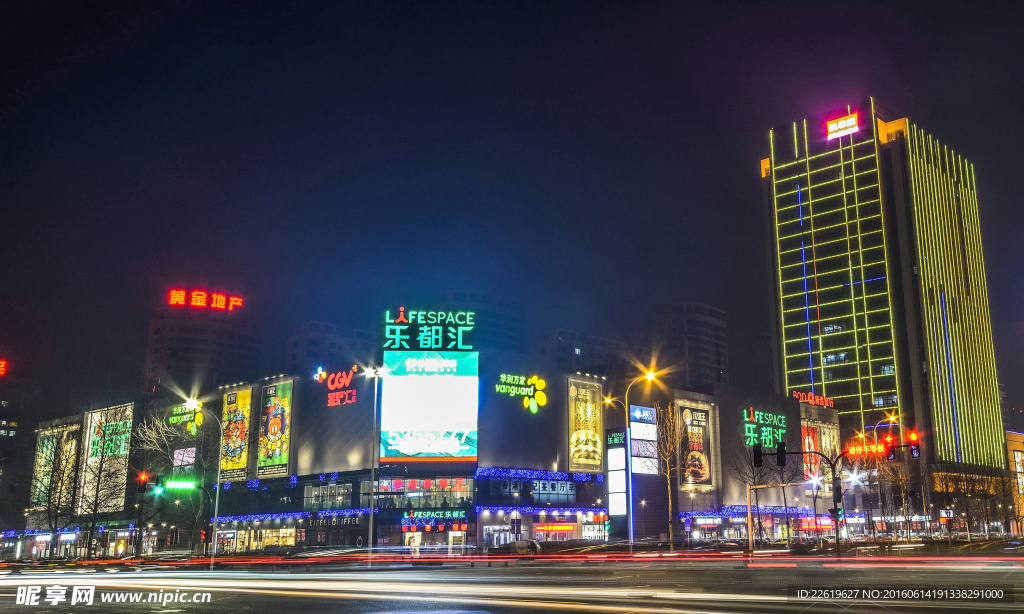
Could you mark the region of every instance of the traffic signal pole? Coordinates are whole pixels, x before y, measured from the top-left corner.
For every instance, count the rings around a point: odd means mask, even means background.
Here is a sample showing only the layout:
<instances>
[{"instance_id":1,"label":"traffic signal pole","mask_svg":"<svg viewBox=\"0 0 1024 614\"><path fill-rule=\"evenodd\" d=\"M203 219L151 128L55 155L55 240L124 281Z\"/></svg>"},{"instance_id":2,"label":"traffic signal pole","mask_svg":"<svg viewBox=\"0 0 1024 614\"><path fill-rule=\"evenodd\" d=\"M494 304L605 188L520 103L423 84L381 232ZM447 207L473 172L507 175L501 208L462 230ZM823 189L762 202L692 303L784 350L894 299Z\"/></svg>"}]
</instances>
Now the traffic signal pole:
<instances>
[{"instance_id":1,"label":"traffic signal pole","mask_svg":"<svg viewBox=\"0 0 1024 614\"><path fill-rule=\"evenodd\" d=\"M775 453L777 457L776 461L780 466L784 464L784 457L790 455L799 455L816 454L829 464L833 479L833 489L834 519L836 531L836 543L835 550L836 558L840 559L840 535L838 517L843 506L842 495L841 478L837 470L841 465L841 461L849 452L843 452L833 459L818 451L787 452L784 441L780 443ZM777 486L753 485L747 484L748 512L748 543L752 555L753 552L752 521L750 507L750 490ZM764 453L761 446L758 444L754 446L754 467L762 466L762 457Z\"/></svg>"}]
</instances>

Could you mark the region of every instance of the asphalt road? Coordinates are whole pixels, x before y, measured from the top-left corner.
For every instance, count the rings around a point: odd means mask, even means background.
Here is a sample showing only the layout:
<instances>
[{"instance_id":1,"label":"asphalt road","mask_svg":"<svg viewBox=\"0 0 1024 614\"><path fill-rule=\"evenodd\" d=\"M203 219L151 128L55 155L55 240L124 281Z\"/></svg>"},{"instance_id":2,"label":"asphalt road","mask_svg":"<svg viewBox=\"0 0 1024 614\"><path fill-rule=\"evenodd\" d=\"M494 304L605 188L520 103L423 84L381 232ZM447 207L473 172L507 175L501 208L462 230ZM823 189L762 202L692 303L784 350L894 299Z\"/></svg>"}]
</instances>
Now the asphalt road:
<instances>
[{"instance_id":1,"label":"asphalt road","mask_svg":"<svg viewBox=\"0 0 1024 614\"><path fill-rule=\"evenodd\" d=\"M286 612L290 614L337 613L431 613L596 612L986 612L1024 612L1024 560L873 561L804 562L787 559L704 561L654 560L647 562L529 561L511 562L509 567L457 564L415 568L405 565L348 568L330 572L305 572L304 568L274 573L239 571L160 570L105 572L28 573L0 576L0 612L90 611L95 612ZM96 586L92 606L69 604L75 587ZM19 587L24 593L38 585L38 605L16 604ZM66 601L52 605L46 600L53 586L67 587ZM951 594L957 590L1003 591L1002 599L977 593ZM824 594L819 591L836 589L845 592ZM865 591L878 591L865 599Z\"/></svg>"}]
</instances>

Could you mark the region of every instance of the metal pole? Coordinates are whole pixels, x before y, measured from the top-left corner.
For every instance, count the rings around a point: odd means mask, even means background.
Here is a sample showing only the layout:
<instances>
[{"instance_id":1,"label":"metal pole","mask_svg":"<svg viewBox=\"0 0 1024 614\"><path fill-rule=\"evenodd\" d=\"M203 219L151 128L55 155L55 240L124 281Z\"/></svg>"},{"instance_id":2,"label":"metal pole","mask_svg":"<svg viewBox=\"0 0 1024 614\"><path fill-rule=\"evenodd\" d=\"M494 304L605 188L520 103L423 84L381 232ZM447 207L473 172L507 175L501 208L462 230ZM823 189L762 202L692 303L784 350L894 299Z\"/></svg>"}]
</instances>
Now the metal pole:
<instances>
[{"instance_id":1,"label":"metal pole","mask_svg":"<svg viewBox=\"0 0 1024 614\"><path fill-rule=\"evenodd\" d=\"M747 483L746 499L747 497L747 516L748 544L749 552L752 556L754 550L753 529L753 525L751 507L751 485ZM692 517L691 522L692 524Z\"/></svg>"},{"instance_id":2,"label":"metal pole","mask_svg":"<svg viewBox=\"0 0 1024 614\"><path fill-rule=\"evenodd\" d=\"M210 562L210 570L214 570L214 563L217 546L217 518L219 514L219 499L221 475L221 454L224 436L223 431L223 423L215 416L210 412L200 407L199 410L210 415L218 425L220 436L217 447L218 452L217 457L217 477L215 485L214 510L212 521L212 544Z\"/></svg>"},{"instance_id":3,"label":"metal pole","mask_svg":"<svg viewBox=\"0 0 1024 614\"><path fill-rule=\"evenodd\" d=\"M370 475L369 524L368 547L368 567L372 566L372 562L373 546L375 541L374 524L374 510L375 492L374 471L377 458L379 454L379 445L377 433L377 415L379 372L375 367L373 371L374 385L373 424L371 442L371 458Z\"/></svg>"}]
</instances>

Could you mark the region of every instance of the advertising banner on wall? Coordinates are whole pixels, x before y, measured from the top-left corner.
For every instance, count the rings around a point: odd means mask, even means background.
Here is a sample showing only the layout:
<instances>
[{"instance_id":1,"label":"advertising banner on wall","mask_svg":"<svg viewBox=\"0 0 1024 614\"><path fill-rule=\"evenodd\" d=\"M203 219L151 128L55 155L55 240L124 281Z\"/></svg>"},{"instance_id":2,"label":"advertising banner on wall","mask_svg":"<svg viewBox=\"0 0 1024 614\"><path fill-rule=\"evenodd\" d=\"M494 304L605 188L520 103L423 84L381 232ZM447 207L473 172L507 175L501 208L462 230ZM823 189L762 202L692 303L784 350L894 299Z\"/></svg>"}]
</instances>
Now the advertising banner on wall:
<instances>
[{"instance_id":1,"label":"advertising banner on wall","mask_svg":"<svg viewBox=\"0 0 1024 614\"><path fill-rule=\"evenodd\" d=\"M259 427L259 447L257 461L257 477L287 475L289 470L289 458L292 412L292 391L293 385L291 381L263 386L263 399Z\"/></svg>"},{"instance_id":2,"label":"advertising banner on wall","mask_svg":"<svg viewBox=\"0 0 1024 614\"><path fill-rule=\"evenodd\" d=\"M686 408L681 412L685 431L681 453L683 464L683 480L684 484L701 485L713 485L713 480L711 460L711 438L709 420L709 411Z\"/></svg>"},{"instance_id":3,"label":"advertising banner on wall","mask_svg":"<svg viewBox=\"0 0 1024 614\"><path fill-rule=\"evenodd\" d=\"M821 452L820 446L819 431L818 426L801 425L802 445L802 451L806 453L803 455L804 477L804 481L811 481L812 479L821 477L820 468L822 458L813 452Z\"/></svg>"},{"instance_id":4,"label":"advertising banner on wall","mask_svg":"<svg viewBox=\"0 0 1024 614\"><path fill-rule=\"evenodd\" d=\"M72 504L75 490L75 475L78 459L78 450L81 427L77 422L42 428L38 434L30 496L31 509L37 510L49 507L53 510L69 510Z\"/></svg>"},{"instance_id":5,"label":"advertising banner on wall","mask_svg":"<svg viewBox=\"0 0 1024 614\"><path fill-rule=\"evenodd\" d=\"M597 382L569 377L568 382L569 454L569 472L599 473L603 471L604 457L603 439L602 386Z\"/></svg>"},{"instance_id":6,"label":"advertising banner on wall","mask_svg":"<svg viewBox=\"0 0 1024 614\"><path fill-rule=\"evenodd\" d=\"M128 456L133 419L133 404L129 403L87 412L84 417L82 451L79 469L76 511L78 515L116 512L123 509L127 483Z\"/></svg>"},{"instance_id":7,"label":"advertising banner on wall","mask_svg":"<svg viewBox=\"0 0 1024 614\"><path fill-rule=\"evenodd\" d=\"M380 423L380 461L421 460L448 461L477 461L479 394L479 354L475 352L423 351L384 351L384 364L386 371L381 390Z\"/></svg>"},{"instance_id":8,"label":"advertising banner on wall","mask_svg":"<svg viewBox=\"0 0 1024 614\"><path fill-rule=\"evenodd\" d=\"M247 478L247 471L249 455L249 441L251 410L251 389L245 389L224 394L222 415L223 425L223 439L221 447L221 481L243 480Z\"/></svg>"}]
</instances>

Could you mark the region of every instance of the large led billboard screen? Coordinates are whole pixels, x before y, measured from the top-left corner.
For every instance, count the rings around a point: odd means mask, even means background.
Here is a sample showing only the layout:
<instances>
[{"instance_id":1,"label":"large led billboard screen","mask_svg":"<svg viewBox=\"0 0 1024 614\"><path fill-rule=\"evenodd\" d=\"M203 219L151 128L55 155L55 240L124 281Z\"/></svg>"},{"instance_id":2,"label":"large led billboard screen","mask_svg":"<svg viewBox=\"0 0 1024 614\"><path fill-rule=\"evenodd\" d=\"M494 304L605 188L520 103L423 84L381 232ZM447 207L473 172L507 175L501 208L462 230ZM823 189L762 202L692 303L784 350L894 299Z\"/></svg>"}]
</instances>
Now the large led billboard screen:
<instances>
[{"instance_id":1,"label":"large led billboard screen","mask_svg":"<svg viewBox=\"0 0 1024 614\"><path fill-rule=\"evenodd\" d=\"M477 352L421 351L384 351L384 365L386 372L381 389L380 422L380 458L382 462L419 460L476 461L479 399L479 361Z\"/></svg>"},{"instance_id":2,"label":"large led billboard screen","mask_svg":"<svg viewBox=\"0 0 1024 614\"><path fill-rule=\"evenodd\" d=\"M129 403L87 412L84 417L81 456L79 467L76 513L80 515L113 513L123 510L127 484L128 456L133 419L133 404Z\"/></svg>"},{"instance_id":3,"label":"large led billboard screen","mask_svg":"<svg viewBox=\"0 0 1024 614\"><path fill-rule=\"evenodd\" d=\"M224 481L243 480L247 478L247 471L249 455L249 442L252 389L244 389L225 393L223 397L223 409L222 413L223 437L221 444L221 478Z\"/></svg>"},{"instance_id":4,"label":"large led billboard screen","mask_svg":"<svg viewBox=\"0 0 1024 614\"><path fill-rule=\"evenodd\" d=\"M569 454L569 472L601 473L604 461L602 434L604 432L602 406L602 385L597 382L569 377L568 382Z\"/></svg>"},{"instance_id":5,"label":"large led billboard screen","mask_svg":"<svg viewBox=\"0 0 1024 614\"><path fill-rule=\"evenodd\" d=\"M259 447L257 461L257 477L288 475L293 400L292 396L293 382L287 381L269 385L263 387L263 401L259 427Z\"/></svg>"}]
</instances>

